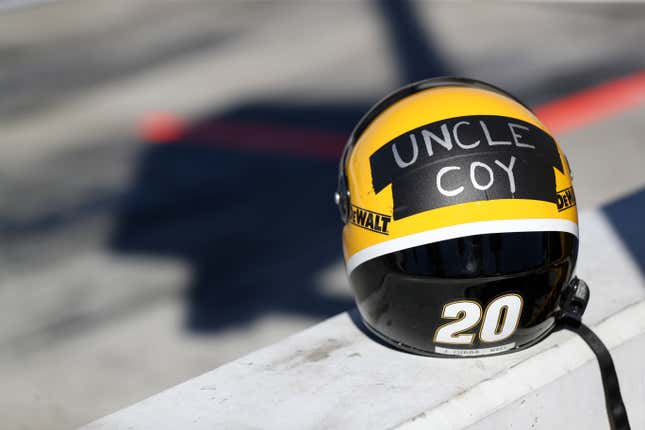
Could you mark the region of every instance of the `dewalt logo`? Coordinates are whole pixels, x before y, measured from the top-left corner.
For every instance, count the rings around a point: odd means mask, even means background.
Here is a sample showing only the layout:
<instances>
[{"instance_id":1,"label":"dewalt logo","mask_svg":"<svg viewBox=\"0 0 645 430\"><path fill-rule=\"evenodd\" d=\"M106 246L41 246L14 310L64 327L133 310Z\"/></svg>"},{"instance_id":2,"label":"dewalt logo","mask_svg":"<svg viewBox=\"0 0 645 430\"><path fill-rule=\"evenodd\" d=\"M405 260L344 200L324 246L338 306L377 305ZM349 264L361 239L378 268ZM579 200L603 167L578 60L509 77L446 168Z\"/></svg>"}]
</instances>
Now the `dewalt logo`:
<instances>
[{"instance_id":1,"label":"dewalt logo","mask_svg":"<svg viewBox=\"0 0 645 430\"><path fill-rule=\"evenodd\" d=\"M391 220L391 216L386 215L374 212L352 205L352 211L350 219L351 223L365 229L382 234L387 235L389 234L388 230L388 226Z\"/></svg>"},{"instance_id":2,"label":"dewalt logo","mask_svg":"<svg viewBox=\"0 0 645 430\"><path fill-rule=\"evenodd\" d=\"M576 205L575 195L572 187L557 192L556 200L557 206L559 212L572 207Z\"/></svg>"}]
</instances>

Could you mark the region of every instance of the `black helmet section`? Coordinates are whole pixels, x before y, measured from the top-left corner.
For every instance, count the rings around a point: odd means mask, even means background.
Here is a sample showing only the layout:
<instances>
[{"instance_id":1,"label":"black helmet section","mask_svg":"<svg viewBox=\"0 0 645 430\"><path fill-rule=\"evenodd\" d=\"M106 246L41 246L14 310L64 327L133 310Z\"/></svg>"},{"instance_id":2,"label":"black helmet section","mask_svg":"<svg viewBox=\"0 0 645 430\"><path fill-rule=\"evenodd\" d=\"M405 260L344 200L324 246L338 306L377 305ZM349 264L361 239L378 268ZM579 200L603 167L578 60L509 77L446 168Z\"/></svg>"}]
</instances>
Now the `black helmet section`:
<instances>
[{"instance_id":1,"label":"black helmet section","mask_svg":"<svg viewBox=\"0 0 645 430\"><path fill-rule=\"evenodd\" d=\"M555 325L560 298L571 280L577 255L578 241L574 235L561 232L518 232L520 233L488 234L454 239L395 252L366 262L354 269L350 276L362 317L367 326L380 337L393 346L419 354L433 355L470 356L494 354L525 348L541 340L552 331Z\"/></svg>"}]
</instances>

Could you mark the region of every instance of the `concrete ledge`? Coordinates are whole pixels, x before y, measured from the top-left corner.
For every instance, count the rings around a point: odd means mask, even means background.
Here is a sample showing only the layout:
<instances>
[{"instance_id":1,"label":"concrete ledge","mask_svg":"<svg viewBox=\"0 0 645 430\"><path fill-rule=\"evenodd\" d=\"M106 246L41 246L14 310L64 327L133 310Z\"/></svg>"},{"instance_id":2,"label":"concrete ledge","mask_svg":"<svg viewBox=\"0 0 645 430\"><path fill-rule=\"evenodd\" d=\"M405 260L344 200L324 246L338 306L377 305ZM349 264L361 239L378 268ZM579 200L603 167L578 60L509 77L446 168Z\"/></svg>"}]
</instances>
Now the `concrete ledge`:
<instances>
[{"instance_id":1,"label":"concrete ledge","mask_svg":"<svg viewBox=\"0 0 645 430\"><path fill-rule=\"evenodd\" d=\"M503 356L461 360L421 357L396 351L370 339L357 324L358 315L354 311L337 316L274 345L251 354L86 426L85 429L350 429L452 429L569 428L608 429L600 377L595 358L582 340L567 332L555 333L541 343L527 350ZM645 369L640 363L645 350L645 292L641 273L600 212L590 212L582 219L583 245L579 274L590 283L592 296L586 322L593 327L613 354L624 398L633 428L645 428L645 412L640 408L645 395Z\"/></svg>"}]
</instances>

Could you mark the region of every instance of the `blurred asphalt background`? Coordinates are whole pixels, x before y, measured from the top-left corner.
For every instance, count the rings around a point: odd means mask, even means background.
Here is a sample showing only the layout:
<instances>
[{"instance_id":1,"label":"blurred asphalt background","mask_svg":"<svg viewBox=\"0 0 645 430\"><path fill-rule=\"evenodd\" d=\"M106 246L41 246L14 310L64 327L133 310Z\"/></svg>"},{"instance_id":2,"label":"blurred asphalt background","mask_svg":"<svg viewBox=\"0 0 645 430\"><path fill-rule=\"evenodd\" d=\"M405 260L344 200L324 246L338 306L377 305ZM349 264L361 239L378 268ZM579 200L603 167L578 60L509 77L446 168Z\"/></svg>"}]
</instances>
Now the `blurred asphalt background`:
<instances>
[{"instance_id":1,"label":"blurred asphalt background","mask_svg":"<svg viewBox=\"0 0 645 430\"><path fill-rule=\"evenodd\" d=\"M62 1L27 7L9 7L22 2L0 0L0 424L3 429L69 429L111 412L302 329L353 305L341 266L340 225L331 197L335 187L338 154L353 124L372 103L400 84L440 74L454 74L491 81L534 106L645 68L645 4L329 2L215 2L140 0ZM644 213L645 110L642 105L558 137L573 166L580 211L602 207L643 270Z\"/></svg>"}]
</instances>

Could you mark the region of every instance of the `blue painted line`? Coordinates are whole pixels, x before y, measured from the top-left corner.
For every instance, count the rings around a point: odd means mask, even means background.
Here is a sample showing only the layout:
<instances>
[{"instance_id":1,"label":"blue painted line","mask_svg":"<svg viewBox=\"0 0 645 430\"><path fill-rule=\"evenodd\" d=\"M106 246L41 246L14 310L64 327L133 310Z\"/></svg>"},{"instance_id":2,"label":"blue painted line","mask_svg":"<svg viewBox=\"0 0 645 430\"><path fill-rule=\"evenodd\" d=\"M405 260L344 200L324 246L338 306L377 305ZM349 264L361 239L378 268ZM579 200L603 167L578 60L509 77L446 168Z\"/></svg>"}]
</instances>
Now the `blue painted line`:
<instances>
[{"instance_id":1,"label":"blue painted line","mask_svg":"<svg viewBox=\"0 0 645 430\"><path fill-rule=\"evenodd\" d=\"M645 274L645 186L638 191L611 203L602 209L611 222L613 227L624 242L640 268L641 272Z\"/></svg>"}]
</instances>

